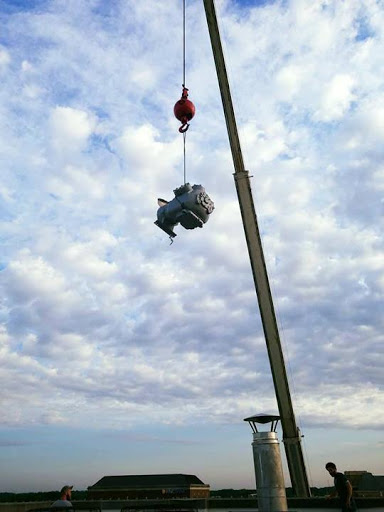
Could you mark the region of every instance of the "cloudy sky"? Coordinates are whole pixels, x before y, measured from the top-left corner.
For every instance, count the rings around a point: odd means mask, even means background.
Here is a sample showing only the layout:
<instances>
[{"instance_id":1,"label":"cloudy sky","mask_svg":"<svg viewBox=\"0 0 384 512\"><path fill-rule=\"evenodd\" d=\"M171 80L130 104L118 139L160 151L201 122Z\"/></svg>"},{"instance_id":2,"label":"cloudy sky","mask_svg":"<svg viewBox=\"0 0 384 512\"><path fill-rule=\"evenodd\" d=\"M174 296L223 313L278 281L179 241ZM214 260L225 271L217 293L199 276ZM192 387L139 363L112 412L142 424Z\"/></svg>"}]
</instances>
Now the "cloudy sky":
<instances>
[{"instance_id":1,"label":"cloudy sky","mask_svg":"<svg viewBox=\"0 0 384 512\"><path fill-rule=\"evenodd\" d=\"M186 138L187 181L205 186L216 207L204 229L186 230L179 225L174 243L155 225L158 197L172 200L173 190L183 184L183 143L172 108L182 93L182 0L0 0L0 147L1 169L0 194L0 394L0 463L3 468L0 491L52 490L68 483L82 490L106 474L193 473L213 487L255 487L250 430L242 418L261 412L278 413L232 173L233 168L202 0L187 0L186 84L197 110ZM279 0L220 0L216 5L245 161L249 170L297 421L304 435L304 452L311 485L330 485L323 463L334 459L341 470L362 469L383 475L383 332L384 50L384 3L380 0Z\"/></svg>"}]
</instances>

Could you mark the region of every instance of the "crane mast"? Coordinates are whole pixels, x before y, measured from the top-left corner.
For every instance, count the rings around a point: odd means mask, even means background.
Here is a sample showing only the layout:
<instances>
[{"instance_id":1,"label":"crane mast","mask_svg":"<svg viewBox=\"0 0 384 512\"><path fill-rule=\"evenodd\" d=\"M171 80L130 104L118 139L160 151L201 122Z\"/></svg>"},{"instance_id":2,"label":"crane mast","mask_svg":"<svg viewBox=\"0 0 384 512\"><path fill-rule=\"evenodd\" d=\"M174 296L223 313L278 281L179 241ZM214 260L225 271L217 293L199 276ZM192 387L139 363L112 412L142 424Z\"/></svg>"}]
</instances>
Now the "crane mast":
<instances>
[{"instance_id":1,"label":"crane mast","mask_svg":"<svg viewBox=\"0 0 384 512\"><path fill-rule=\"evenodd\" d=\"M249 173L245 169L231 96L214 4L214 0L203 0L219 85L232 155L235 170L234 177L241 213L261 317L268 353L283 432L283 440L292 486L296 495L300 497L310 497L310 490L302 451L300 431L297 427L292 404L276 318L263 251L250 183Z\"/></svg>"}]
</instances>

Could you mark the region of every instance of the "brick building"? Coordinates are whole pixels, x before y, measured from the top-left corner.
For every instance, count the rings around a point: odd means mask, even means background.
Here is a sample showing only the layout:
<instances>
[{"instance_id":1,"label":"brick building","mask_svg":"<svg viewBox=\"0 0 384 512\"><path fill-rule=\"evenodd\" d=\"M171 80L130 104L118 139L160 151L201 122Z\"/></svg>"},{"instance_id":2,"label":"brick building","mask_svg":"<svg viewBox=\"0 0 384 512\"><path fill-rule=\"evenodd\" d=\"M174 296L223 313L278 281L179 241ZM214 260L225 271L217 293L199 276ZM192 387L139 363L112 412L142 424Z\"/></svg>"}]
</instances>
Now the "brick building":
<instances>
[{"instance_id":1,"label":"brick building","mask_svg":"<svg viewBox=\"0 0 384 512\"><path fill-rule=\"evenodd\" d=\"M384 496L384 476L374 475L367 471L363 470L361 471L345 471L344 473L348 479L350 481L354 491L354 495L357 497L377 497Z\"/></svg>"},{"instance_id":2,"label":"brick building","mask_svg":"<svg viewBox=\"0 0 384 512\"><path fill-rule=\"evenodd\" d=\"M104 500L115 499L157 499L162 498L166 499L175 498L209 498L210 494L210 486L204 483L194 475L178 474L157 474L153 475L133 475L111 476L105 476L96 483L88 488L88 499L100 499Z\"/></svg>"}]
</instances>

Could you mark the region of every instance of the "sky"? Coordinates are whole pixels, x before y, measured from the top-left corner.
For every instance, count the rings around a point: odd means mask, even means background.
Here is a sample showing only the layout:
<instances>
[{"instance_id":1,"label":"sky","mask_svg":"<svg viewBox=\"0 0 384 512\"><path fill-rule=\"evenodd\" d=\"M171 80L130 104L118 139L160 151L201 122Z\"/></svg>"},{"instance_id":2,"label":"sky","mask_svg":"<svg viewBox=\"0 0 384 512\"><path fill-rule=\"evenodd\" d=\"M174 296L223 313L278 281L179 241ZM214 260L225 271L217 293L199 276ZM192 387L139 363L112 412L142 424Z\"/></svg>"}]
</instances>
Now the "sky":
<instances>
[{"instance_id":1,"label":"sky","mask_svg":"<svg viewBox=\"0 0 384 512\"><path fill-rule=\"evenodd\" d=\"M202 0L186 0L186 84L197 111L186 136L186 176L189 183L203 185L216 206L203 229L186 230L178 224L173 244L155 224L158 198L173 199L173 190L183 184L183 139L172 109L180 97L183 78L182 0L111 0L0 0L0 241L0 440L1 492L56 490L67 484L84 490L105 475L172 473L194 474L213 488L255 488L250 429L243 419L253 414L278 412L233 177L234 171ZM297 423L303 435L303 450L311 486L332 485L323 464L333 460L340 470L364 470L383 475L383 313L384 282L383 253L384 132L384 3L380 0L257 1L219 0L216 6L245 164L249 172ZM291 485L282 448L286 486Z\"/></svg>"}]
</instances>

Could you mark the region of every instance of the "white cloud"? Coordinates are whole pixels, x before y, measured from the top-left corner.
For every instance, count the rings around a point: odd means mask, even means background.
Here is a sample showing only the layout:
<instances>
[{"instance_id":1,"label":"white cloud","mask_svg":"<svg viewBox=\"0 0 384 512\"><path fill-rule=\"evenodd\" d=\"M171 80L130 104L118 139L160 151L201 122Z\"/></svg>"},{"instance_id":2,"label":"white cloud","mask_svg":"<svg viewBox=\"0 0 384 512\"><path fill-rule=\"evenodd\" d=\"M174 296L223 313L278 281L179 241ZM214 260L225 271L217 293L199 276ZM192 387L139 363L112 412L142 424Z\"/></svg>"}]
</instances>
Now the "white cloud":
<instances>
[{"instance_id":1,"label":"white cloud","mask_svg":"<svg viewBox=\"0 0 384 512\"><path fill-rule=\"evenodd\" d=\"M6 273L12 281L12 284L9 291L23 302L27 302L37 296L52 296L62 292L66 285L66 279L61 273L57 271L40 257L33 257L27 249L20 253L18 258L11 262L7 268Z\"/></svg>"},{"instance_id":2,"label":"white cloud","mask_svg":"<svg viewBox=\"0 0 384 512\"><path fill-rule=\"evenodd\" d=\"M31 99L35 99L44 94L44 89L41 88L33 85L26 85L23 89L23 93L26 97Z\"/></svg>"},{"instance_id":3,"label":"white cloud","mask_svg":"<svg viewBox=\"0 0 384 512\"><path fill-rule=\"evenodd\" d=\"M277 89L278 97L285 101L290 101L299 93L303 79L304 75L308 73L308 71L297 65L289 64L278 71L276 78L277 85Z\"/></svg>"},{"instance_id":4,"label":"white cloud","mask_svg":"<svg viewBox=\"0 0 384 512\"><path fill-rule=\"evenodd\" d=\"M0 46L0 70L4 70L10 62L11 60L10 54L9 53L4 47Z\"/></svg>"},{"instance_id":5,"label":"white cloud","mask_svg":"<svg viewBox=\"0 0 384 512\"><path fill-rule=\"evenodd\" d=\"M50 188L51 192L60 197L63 197L70 200L79 195L94 199L102 199L106 193L103 182L101 181L99 176L92 176L92 174L87 168L81 168L71 165L67 165L62 171L60 176L57 176L50 180Z\"/></svg>"},{"instance_id":6,"label":"white cloud","mask_svg":"<svg viewBox=\"0 0 384 512\"><path fill-rule=\"evenodd\" d=\"M33 71L34 69L33 65L27 60L23 60L21 64L21 70L25 73L29 73Z\"/></svg>"},{"instance_id":7,"label":"white cloud","mask_svg":"<svg viewBox=\"0 0 384 512\"><path fill-rule=\"evenodd\" d=\"M349 108L351 103L355 98L353 92L354 80L350 75L340 74L334 77L331 82L325 85L324 92L321 103L321 107L319 111L315 113L315 119L323 121L328 121L337 120L341 118Z\"/></svg>"},{"instance_id":8,"label":"white cloud","mask_svg":"<svg viewBox=\"0 0 384 512\"><path fill-rule=\"evenodd\" d=\"M73 151L85 149L89 137L95 129L96 125L96 119L90 114L84 111L64 106L58 106L51 111L50 120L51 136L54 149L61 151Z\"/></svg>"},{"instance_id":9,"label":"white cloud","mask_svg":"<svg viewBox=\"0 0 384 512\"><path fill-rule=\"evenodd\" d=\"M110 263L100 258L95 255L93 247L82 244L77 244L69 247L63 254L63 259L67 261L71 266L75 267L77 272L84 273L92 278L101 279L101 280L110 278L116 271L116 263Z\"/></svg>"}]
</instances>

